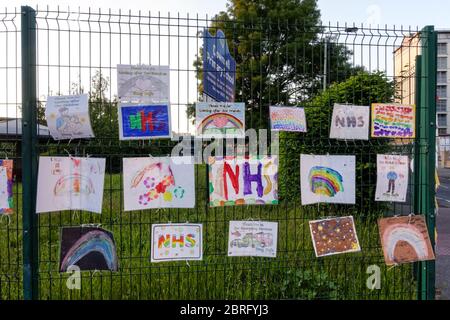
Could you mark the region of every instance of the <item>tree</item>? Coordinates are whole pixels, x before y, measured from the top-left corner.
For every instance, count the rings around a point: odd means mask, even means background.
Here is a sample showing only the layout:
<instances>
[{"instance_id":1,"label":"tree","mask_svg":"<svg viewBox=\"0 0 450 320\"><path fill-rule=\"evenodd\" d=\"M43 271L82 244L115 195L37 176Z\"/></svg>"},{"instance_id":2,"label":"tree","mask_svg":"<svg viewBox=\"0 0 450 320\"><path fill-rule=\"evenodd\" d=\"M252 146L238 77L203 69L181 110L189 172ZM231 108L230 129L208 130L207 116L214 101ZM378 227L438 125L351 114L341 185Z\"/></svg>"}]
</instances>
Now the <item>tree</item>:
<instances>
[{"instance_id":1,"label":"tree","mask_svg":"<svg viewBox=\"0 0 450 320\"><path fill-rule=\"evenodd\" d=\"M325 35L324 30L320 25L320 13L316 0L229 0L226 12L221 12L213 18L208 32L215 34L218 28L223 30L226 35L231 54L237 60L235 101L246 102L246 111L247 127L258 128L265 128L268 124L268 106L278 104L295 104L299 101L304 101L310 98L320 90L323 79L324 43L328 42L328 83L344 79L355 72L347 61L351 53L345 46L334 43L327 35L321 40L320 35ZM203 91L202 53L194 63L198 71L197 75L200 81L199 91ZM194 106L189 106L188 111L188 116L193 118L195 111Z\"/></svg>"},{"instance_id":2,"label":"tree","mask_svg":"<svg viewBox=\"0 0 450 320\"><path fill-rule=\"evenodd\" d=\"M366 141L357 140L351 141L329 140L330 125L334 103L368 106L372 103L379 102L389 103L394 101L395 95L395 87L394 82L388 79L384 73L380 72L371 73L365 72L361 72L340 83L334 83L326 90L305 105L305 111L307 120L308 132L304 134L281 132L280 140L279 190L282 198L298 201L300 192L300 154L344 154L356 156L356 194L357 198L356 205L362 213L365 209L381 208L374 205L374 183L376 179L376 154L381 154L390 150L393 146L389 144L389 139L370 139Z\"/></svg>"}]
</instances>

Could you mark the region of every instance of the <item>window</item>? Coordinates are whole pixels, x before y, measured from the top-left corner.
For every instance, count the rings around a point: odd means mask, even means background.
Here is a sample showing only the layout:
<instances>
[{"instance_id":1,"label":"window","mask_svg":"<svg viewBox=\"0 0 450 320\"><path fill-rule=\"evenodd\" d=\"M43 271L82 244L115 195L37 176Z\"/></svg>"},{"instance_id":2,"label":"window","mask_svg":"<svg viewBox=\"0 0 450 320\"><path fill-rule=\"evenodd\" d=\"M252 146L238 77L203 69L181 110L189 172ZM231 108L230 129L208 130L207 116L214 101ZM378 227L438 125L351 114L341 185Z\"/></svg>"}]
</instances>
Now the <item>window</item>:
<instances>
[{"instance_id":1,"label":"window","mask_svg":"<svg viewBox=\"0 0 450 320\"><path fill-rule=\"evenodd\" d=\"M445 86L439 85L441 86L437 86L437 95L439 99L446 98L447 98L447 86Z\"/></svg>"},{"instance_id":2,"label":"window","mask_svg":"<svg viewBox=\"0 0 450 320\"><path fill-rule=\"evenodd\" d=\"M447 43L439 43L438 46L438 55L447 55Z\"/></svg>"},{"instance_id":3,"label":"window","mask_svg":"<svg viewBox=\"0 0 450 320\"><path fill-rule=\"evenodd\" d=\"M438 99L436 105L437 112L446 112L447 110L447 100L444 100Z\"/></svg>"},{"instance_id":4,"label":"window","mask_svg":"<svg viewBox=\"0 0 450 320\"><path fill-rule=\"evenodd\" d=\"M438 135L440 136L447 135L447 129L445 128L440 128L442 129L438 129Z\"/></svg>"},{"instance_id":5,"label":"window","mask_svg":"<svg viewBox=\"0 0 450 320\"><path fill-rule=\"evenodd\" d=\"M437 72L437 82L440 83L447 83L447 72L442 71L438 71L440 72Z\"/></svg>"},{"instance_id":6,"label":"window","mask_svg":"<svg viewBox=\"0 0 450 320\"><path fill-rule=\"evenodd\" d=\"M438 126L441 127L447 127L447 114L438 114L437 116Z\"/></svg>"},{"instance_id":7,"label":"window","mask_svg":"<svg viewBox=\"0 0 450 320\"><path fill-rule=\"evenodd\" d=\"M438 57L437 63L438 65L438 69L447 69L447 57Z\"/></svg>"}]
</instances>

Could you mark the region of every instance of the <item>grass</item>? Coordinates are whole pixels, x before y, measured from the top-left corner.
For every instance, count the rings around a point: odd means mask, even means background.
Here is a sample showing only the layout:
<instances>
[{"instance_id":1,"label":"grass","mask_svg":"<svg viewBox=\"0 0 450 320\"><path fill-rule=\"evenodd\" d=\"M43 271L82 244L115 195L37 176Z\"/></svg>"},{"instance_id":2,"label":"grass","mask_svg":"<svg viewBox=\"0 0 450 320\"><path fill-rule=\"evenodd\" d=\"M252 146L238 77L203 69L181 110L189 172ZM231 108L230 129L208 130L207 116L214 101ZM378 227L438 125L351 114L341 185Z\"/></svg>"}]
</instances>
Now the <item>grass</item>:
<instances>
[{"instance_id":1,"label":"grass","mask_svg":"<svg viewBox=\"0 0 450 320\"><path fill-rule=\"evenodd\" d=\"M374 212L370 214L353 213L362 252L317 259L314 254L308 224L309 220L332 215L349 215L349 211L335 211L332 206L300 206L298 202L282 202L277 206L253 206L208 209L205 166L196 166L196 209L164 209L123 212L121 178L120 174L106 174L105 181L103 211L101 215L78 211L69 211L39 215L39 298L44 299L277 299L415 299L416 291L412 264L391 268L385 266L380 247L376 219L381 214ZM69 274L58 273L60 227L65 226L77 226L83 224L98 224L113 232L118 250L120 272L82 272L82 290L69 290L66 285ZM150 263L150 231L152 223L165 223L170 222L199 222L204 224L204 256L203 261L159 263ZM21 185L15 184L15 204L17 211L10 218L2 217L0 221L0 299L22 299L22 248ZM276 258L227 257L228 224L230 220L239 220L258 219L279 222L278 252ZM366 286L367 277L366 268L374 264L381 267L381 289L371 291Z\"/></svg>"}]
</instances>

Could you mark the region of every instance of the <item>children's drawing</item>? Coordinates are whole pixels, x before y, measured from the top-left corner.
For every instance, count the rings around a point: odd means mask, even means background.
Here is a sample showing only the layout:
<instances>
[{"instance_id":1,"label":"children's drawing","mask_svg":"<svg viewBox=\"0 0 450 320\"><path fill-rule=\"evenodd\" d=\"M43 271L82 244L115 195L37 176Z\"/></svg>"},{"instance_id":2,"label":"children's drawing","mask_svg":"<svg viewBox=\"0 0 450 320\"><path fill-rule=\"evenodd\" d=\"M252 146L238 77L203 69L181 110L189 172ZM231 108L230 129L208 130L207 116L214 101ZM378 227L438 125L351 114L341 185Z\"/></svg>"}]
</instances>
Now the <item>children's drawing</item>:
<instances>
[{"instance_id":1,"label":"children's drawing","mask_svg":"<svg viewBox=\"0 0 450 320\"><path fill-rule=\"evenodd\" d=\"M13 160L0 160L0 215L9 215L13 213L14 202L13 199Z\"/></svg>"},{"instance_id":2,"label":"children's drawing","mask_svg":"<svg viewBox=\"0 0 450 320\"><path fill-rule=\"evenodd\" d=\"M158 262L184 260L202 260L203 249L202 248L202 224L152 224L152 231L151 254L151 262Z\"/></svg>"},{"instance_id":3,"label":"children's drawing","mask_svg":"<svg viewBox=\"0 0 450 320\"><path fill-rule=\"evenodd\" d=\"M378 221L380 235L385 261L387 265L393 265L405 263L409 263L419 261L434 260L435 258L424 216L404 216L402 217L383 218Z\"/></svg>"},{"instance_id":4,"label":"children's drawing","mask_svg":"<svg viewBox=\"0 0 450 320\"><path fill-rule=\"evenodd\" d=\"M146 103L151 104L170 103L170 88L169 84L170 74L169 66L132 65L117 65L118 91L119 101L127 103Z\"/></svg>"},{"instance_id":5,"label":"children's drawing","mask_svg":"<svg viewBox=\"0 0 450 320\"><path fill-rule=\"evenodd\" d=\"M211 207L241 205L251 205L278 204L278 185L277 181L278 173L278 156L263 156L261 157L209 157L209 195Z\"/></svg>"},{"instance_id":6,"label":"children's drawing","mask_svg":"<svg viewBox=\"0 0 450 320\"><path fill-rule=\"evenodd\" d=\"M245 138L245 104L243 103L198 102L196 105L196 136L200 138Z\"/></svg>"},{"instance_id":7,"label":"children's drawing","mask_svg":"<svg viewBox=\"0 0 450 320\"><path fill-rule=\"evenodd\" d=\"M307 132L305 112L303 108L296 107L274 106L270 106L270 111L271 131L279 131L302 132Z\"/></svg>"},{"instance_id":8,"label":"children's drawing","mask_svg":"<svg viewBox=\"0 0 450 320\"><path fill-rule=\"evenodd\" d=\"M355 204L355 156L331 156L309 155L301 155L300 163L301 183L301 199L303 205L318 203L330 203Z\"/></svg>"},{"instance_id":9,"label":"children's drawing","mask_svg":"<svg viewBox=\"0 0 450 320\"><path fill-rule=\"evenodd\" d=\"M118 260L114 238L112 233L103 229L95 227L63 227L61 233L60 266L60 272L66 272L70 266L77 265L82 271L91 270L103 270L118 271Z\"/></svg>"},{"instance_id":10,"label":"children's drawing","mask_svg":"<svg viewBox=\"0 0 450 320\"><path fill-rule=\"evenodd\" d=\"M45 113L48 128L52 137L56 140L84 138L90 138L94 137L90 121L88 102L88 97L87 93L82 95L60 96L48 96Z\"/></svg>"},{"instance_id":11,"label":"children's drawing","mask_svg":"<svg viewBox=\"0 0 450 320\"><path fill-rule=\"evenodd\" d=\"M351 140L369 140L369 129L370 107L366 106L360 106L346 105L334 104L333 113L330 128L330 138L334 139Z\"/></svg>"},{"instance_id":12,"label":"children's drawing","mask_svg":"<svg viewBox=\"0 0 450 320\"><path fill-rule=\"evenodd\" d=\"M154 139L161 138L171 138L170 113L170 106L166 104L150 105L120 104L118 109L119 115L119 132L120 140Z\"/></svg>"},{"instance_id":13,"label":"children's drawing","mask_svg":"<svg viewBox=\"0 0 450 320\"><path fill-rule=\"evenodd\" d=\"M353 216L348 217L330 218L321 220L311 221L309 222L310 230L316 257L321 257L345 253L361 251L354 223Z\"/></svg>"},{"instance_id":14,"label":"children's drawing","mask_svg":"<svg viewBox=\"0 0 450 320\"><path fill-rule=\"evenodd\" d=\"M371 126L372 137L379 138L377 137L392 138L415 138L415 105L388 104L374 103L372 106L372 128Z\"/></svg>"},{"instance_id":15,"label":"children's drawing","mask_svg":"<svg viewBox=\"0 0 450 320\"><path fill-rule=\"evenodd\" d=\"M277 249L277 237L278 223L273 222L255 221L230 221L229 229L228 250L228 256L248 256L271 257L276 257Z\"/></svg>"},{"instance_id":16,"label":"children's drawing","mask_svg":"<svg viewBox=\"0 0 450 320\"><path fill-rule=\"evenodd\" d=\"M400 202L406 202L406 197L408 185L409 173L409 160L408 156L390 155L377 155L377 183L375 201Z\"/></svg>"},{"instance_id":17,"label":"children's drawing","mask_svg":"<svg viewBox=\"0 0 450 320\"><path fill-rule=\"evenodd\" d=\"M105 159L95 158L59 157L40 157L39 165L36 212L38 213L51 212L65 210L85 210L101 214L102 208L105 167Z\"/></svg>"},{"instance_id":18,"label":"children's drawing","mask_svg":"<svg viewBox=\"0 0 450 320\"><path fill-rule=\"evenodd\" d=\"M124 211L139 210L153 208L193 208L195 205L195 174L193 157L150 157L146 158L123 158Z\"/></svg>"}]
</instances>

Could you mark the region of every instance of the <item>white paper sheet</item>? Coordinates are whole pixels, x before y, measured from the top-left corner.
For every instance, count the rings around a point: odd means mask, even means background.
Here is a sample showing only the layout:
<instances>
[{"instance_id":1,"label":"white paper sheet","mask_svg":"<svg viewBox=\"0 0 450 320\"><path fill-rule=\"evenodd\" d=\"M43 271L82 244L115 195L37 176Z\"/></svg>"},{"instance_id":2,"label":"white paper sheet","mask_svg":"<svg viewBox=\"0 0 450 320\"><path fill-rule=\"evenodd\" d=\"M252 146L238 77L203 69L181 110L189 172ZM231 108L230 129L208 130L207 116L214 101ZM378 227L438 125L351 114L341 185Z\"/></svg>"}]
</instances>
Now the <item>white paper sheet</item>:
<instances>
[{"instance_id":1,"label":"white paper sheet","mask_svg":"<svg viewBox=\"0 0 450 320\"><path fill-rule=\"evenodd\" d=\"M94 134L91 127L87 94L81 95L59 96L48 96L45 113L48 128L52 137L56 140L86 138L93 138Z\"/></svg>"},{"instance_id":2,"label":"white paper sheet","mask_svg":"<svg viewBox=\"0 0 450 320\"><path fill-rule=\"evenodd\" d=\"M40 157L39 162L36 213L51 212L65 210L85 210L101 214L102 208L105 168L105 159L96 158L56 157Z\"/></svg>"},{"instance_id":3,"label":"white paper sheet","mask_svg":"<svg viewBox=\"0 0 450 320\"><path fill-rule=\"evenodd\" d=\"M124 211L140 210L151 208L193 208L195 205L195 178L194 161L192 157L143 157L139 158L123 158Z\"/></svg>"},{"instance_id":4,"label":"white paper sheet","mask_svg":"<svg viewBox=\"0 0 450 320\"><path fill-rule=\"evenodd\" d=\"M333 113L330 125L330 138L334 139L353 140L369 140L370 106L362 106L344 105L334 104Z\"/></svg>"},{"instance_id":5,"label":"white paper sheet","mask_svg":"<svg viewBox=\"0 0 450 320\"><path fill-rule=\"evenodd\" d=\"M408 156L392 155L377 155L377 183L375 199L376 201L395 202L406 202L406 197L408 185L409 173L409 160Z\"/></svg>"},{"instance_id":6,"label":"white paper sheet","mask_svg":"<svg viewBox=\"0 0 450 320\"><path fill-rule=\"evenodd\" d=\"M305 155L302 154L300 160L301 186L301 200L303 205L318 203L330 203L355 204L355 156L337 156Z\"/></svg>"},{"instance_id":7,"label":"white paper sheet","mask_svg":"<svg viewBox=\"0 0 450 320\"><path fill-rule=\"evenodd\" d=\"M243 256L276 257L277 251L277 240L278 223L274 222L256 221L230 221L229 227L228 250L228 256Z\"/></svg>"}]
</instances>

